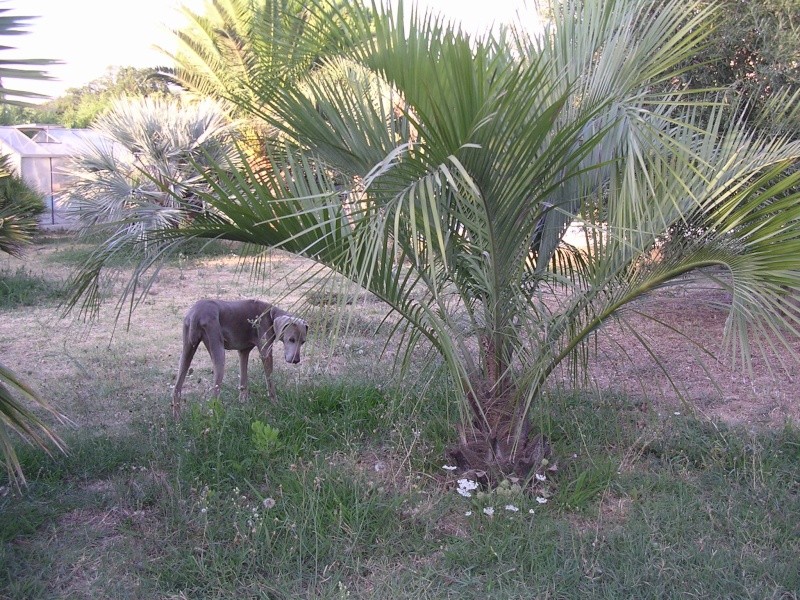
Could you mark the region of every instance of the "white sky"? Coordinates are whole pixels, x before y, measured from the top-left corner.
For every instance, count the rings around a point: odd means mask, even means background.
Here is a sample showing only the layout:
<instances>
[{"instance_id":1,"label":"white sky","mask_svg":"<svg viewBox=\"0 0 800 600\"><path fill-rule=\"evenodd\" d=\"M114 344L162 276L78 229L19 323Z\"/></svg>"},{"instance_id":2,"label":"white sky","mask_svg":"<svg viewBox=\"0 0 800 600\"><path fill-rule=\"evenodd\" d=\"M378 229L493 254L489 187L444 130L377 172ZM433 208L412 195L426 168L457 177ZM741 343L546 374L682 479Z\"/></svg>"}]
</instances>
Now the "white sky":
<instances>
[{"instance_id":1,"label":"white sky","mask_svg":"<svg viewBox=\"0 0 800 600\"><path fill-rule=\"evenodd\" d=\"M185 21L178 8L184 5L196 12L202 11L205 0L5 0L0 2L0 8L9 9L8 14L39 17L29 24L27 34L4 39L3 43L16 49L3 51L3 59L14 57L56 59L65 63L48 69L49 74L57 80L49 82L7 81L8 85L53 96L61 95L67 88L79 87L104 75L110 66L152 67L168 63L168 59L153 47L158 46L171 50L176 48L170 30L181 28ZM466 30L474 32L484 31L493 24L513 21L516 14L522 14L526 20L535 19L535 11L525 4L533 5L533 1L516 0L417 0L419 6L436 10L452 20L460 21Z\"/></svg>"}]
</instances>

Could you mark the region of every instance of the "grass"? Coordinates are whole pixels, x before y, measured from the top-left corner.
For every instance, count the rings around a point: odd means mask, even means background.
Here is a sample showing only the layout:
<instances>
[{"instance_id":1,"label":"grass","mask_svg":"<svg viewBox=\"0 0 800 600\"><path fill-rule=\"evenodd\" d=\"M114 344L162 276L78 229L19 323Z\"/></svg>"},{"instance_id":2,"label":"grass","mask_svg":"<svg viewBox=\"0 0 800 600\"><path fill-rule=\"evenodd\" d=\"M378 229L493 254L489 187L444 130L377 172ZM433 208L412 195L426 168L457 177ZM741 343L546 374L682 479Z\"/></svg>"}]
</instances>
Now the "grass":
<instances>
[{"instance_id":1,"label":"grass","mask_svg":"<svg viewBox=\"0 0 800 600\"><path fill-rule=\"evenodd\" d=\"M364 384L303 386L267 415L259 401L246 406L216 402L191 408L178 426L168 422L136 423L127 436L103 437L77 431L70 441L71 456L50 458L23 446L21 458L32 483L21 497L9 494L0 501L0 588L8 598L67 597L74 564L93 564L93 575L82 583L90 597L317 598L359 597L490 598L539 597L675 598L679 597L790 598L800 587L798 520L800 513L800 432L793 428L752 435L684 416L653 424L660 436L648 442L626 420L636 409L620 399L597 405L575 395L555 398L548 410L554 423L567 423L561 432L553 431L557 456L565 457L551 476L556 492L546 504L512 490L465 499L456 494L434 446L406 449L401 432L385 416L396 396ZM252 424L258 421L278 431L275 439L259 445ZM434 419L448 399L440 396L425 406ZM441 431L441 423L432 425L423 435ZM482 511L489 506L495 509L491 518Z\"/></svg>"},{"instance_id":2,"label":"grass","mask_svg":"<svg viewBox=\"0 0 800 600\"><path fill-rule=\"evenodd\" d=\"M14 269L0 269L0 309L16 308L25 306L54 305L65 299L66 295L63 282L54 280L35 273L31 270L21 266Z\"/></svg>"},{"instance_id":3,"label":"grass","mask_svg":"<svg viewBox=\"0 0 800 600\"><path fill-rule=\"evenodd\" d=\"M49 255L48 260L54 264L75 267L79 266L86 262L92 255L100 238L87 237L74 240L64 236L49 239L49 243L58 246L57 251ZM185 261L226 256L234 254L238 255L241 251L239 245L217 240L189 240L181 245L180 252L170 258L173 262L180 263ZM133 257L125 253L120 253L108 261L109 266L116 267L130 266L133 261Z\"/></svg>"},{"instance_id":4,"label":"grass","mask_svg":"<svg viewBox=\"0 0 800 600\"><path fill-rule=\"evenodd\" d=\"M339 375L325 372L313 361L326 342L311 347L304 360L305 376L281 366L277 370L280 403L269 404L263 384L254 372L250 403L238 404L230 372L220 401L205 401L197 381L208 382L208 365L198 361L187 408L178 424L169 417L169 385L176 361L174 341L181 317L173 294L193 281L186 275L142 308L151 326L129 333L66 333L42 356L53 373L60 362L64 374L38 383L80 426L62 431L70 447L70 456L50 456L21 443L18 449L30 486L16 494L0 479L0 597L5 598L665 598L797 598L800 587L800 431L796 428L750 431L671 411L661 416L628 397L555 391L540 405L534 425L552 444L554 460L538 499L509 485L465 498L456 493L456 480L443 467L446 446L453 441L457 412L446 380L409 388L395 383L379 368L369 369L368 316L352 343L367 355L335 354L341 361L362 360ZM17 349L0 335L7 356L17 356ZM1 315L16 324L20 310ZM38 368L19 369L35 379ZM210 262L197 268L216 273Z\"/></svg>"}]
</instances>

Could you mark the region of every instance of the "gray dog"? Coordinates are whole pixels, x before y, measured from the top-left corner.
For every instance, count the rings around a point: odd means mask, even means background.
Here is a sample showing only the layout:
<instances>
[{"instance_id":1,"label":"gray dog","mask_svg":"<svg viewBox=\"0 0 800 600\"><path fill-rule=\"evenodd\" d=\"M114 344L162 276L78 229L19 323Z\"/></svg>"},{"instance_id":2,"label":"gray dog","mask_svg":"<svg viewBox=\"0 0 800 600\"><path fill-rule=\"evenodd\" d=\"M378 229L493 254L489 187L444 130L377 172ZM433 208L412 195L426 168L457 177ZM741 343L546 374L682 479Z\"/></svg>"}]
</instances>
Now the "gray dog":
<instances>
[{"instance_id":1,"label":"gray dog","mask_svg":"<svg viewBox=\"0 0 800 600\"><path fill-rule=\"evenodd\" d=\"M178 419L181 409L181 390L192 360L201 341L206 347L212 359L214 376L213 395L218 397L224 373L225 350L238 350L240 360L240 377L239 384L240 400L246 401L248 397L248 381L247 370L250 351L258 346L264 368L270 399L275 402L276 396L272 373L273 368L272 347L276 340L283 340L285 361L295 364L300 362L300 349L306 339L308 325L305 321L265 302L254 300L226 301L204 299L194 304L186 314L183 326L183 346L178 375L173 394L173 415Z\"/></svg>"}]
</instances>

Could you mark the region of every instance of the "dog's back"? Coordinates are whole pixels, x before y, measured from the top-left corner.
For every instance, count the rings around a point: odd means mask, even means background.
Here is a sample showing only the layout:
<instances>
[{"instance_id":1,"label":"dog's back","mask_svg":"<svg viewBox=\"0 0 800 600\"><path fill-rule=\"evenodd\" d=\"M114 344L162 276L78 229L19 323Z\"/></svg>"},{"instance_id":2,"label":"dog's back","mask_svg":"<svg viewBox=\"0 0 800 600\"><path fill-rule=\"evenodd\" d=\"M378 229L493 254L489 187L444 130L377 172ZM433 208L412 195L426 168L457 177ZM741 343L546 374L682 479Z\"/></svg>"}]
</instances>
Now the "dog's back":
<instances>
[{"instance_id":1,"label":"dog's back","mask_svg":"<svg viewBox=\"0 0 800 600\"><path fill-rule=\"evenodd\" d=\"M246 350L255 347L258 343L261 332L266 331L271 327L270 304L262 301L251 299L247 300L231 301L212 299L202 299L195 303L188 312L184 321L189 330L190 339L199 341L202 337L202 332L220 328L225 349Z\"/></svg>"}]
</instances>

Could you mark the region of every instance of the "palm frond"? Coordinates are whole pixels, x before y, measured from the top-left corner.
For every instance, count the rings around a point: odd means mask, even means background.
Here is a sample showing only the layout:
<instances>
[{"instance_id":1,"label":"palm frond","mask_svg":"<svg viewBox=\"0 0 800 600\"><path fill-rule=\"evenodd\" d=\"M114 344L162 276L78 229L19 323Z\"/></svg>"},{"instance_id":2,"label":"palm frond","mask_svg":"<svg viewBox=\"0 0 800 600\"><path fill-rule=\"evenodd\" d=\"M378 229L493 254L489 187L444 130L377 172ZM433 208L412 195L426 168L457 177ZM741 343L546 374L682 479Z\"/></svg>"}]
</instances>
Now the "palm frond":
<instances>
[{"instance_id":1,"label":"palm frond","mask_svg":"<svg viewBox=\"0 0 800 600\"><path fill-rule=\"evenodd\" d=\"M66 447L61 439L39 416L26 406L26 403L44 409L60 423L69 423L68 419L43 400L11 370L0 364L0 453L3 457L9 478L17 485L24 485L26 481L15 450L15 440L10 433L15 432L25 440L38 446L49 453L51 448L66 453Z\"/></svg>"}]
</instances>

